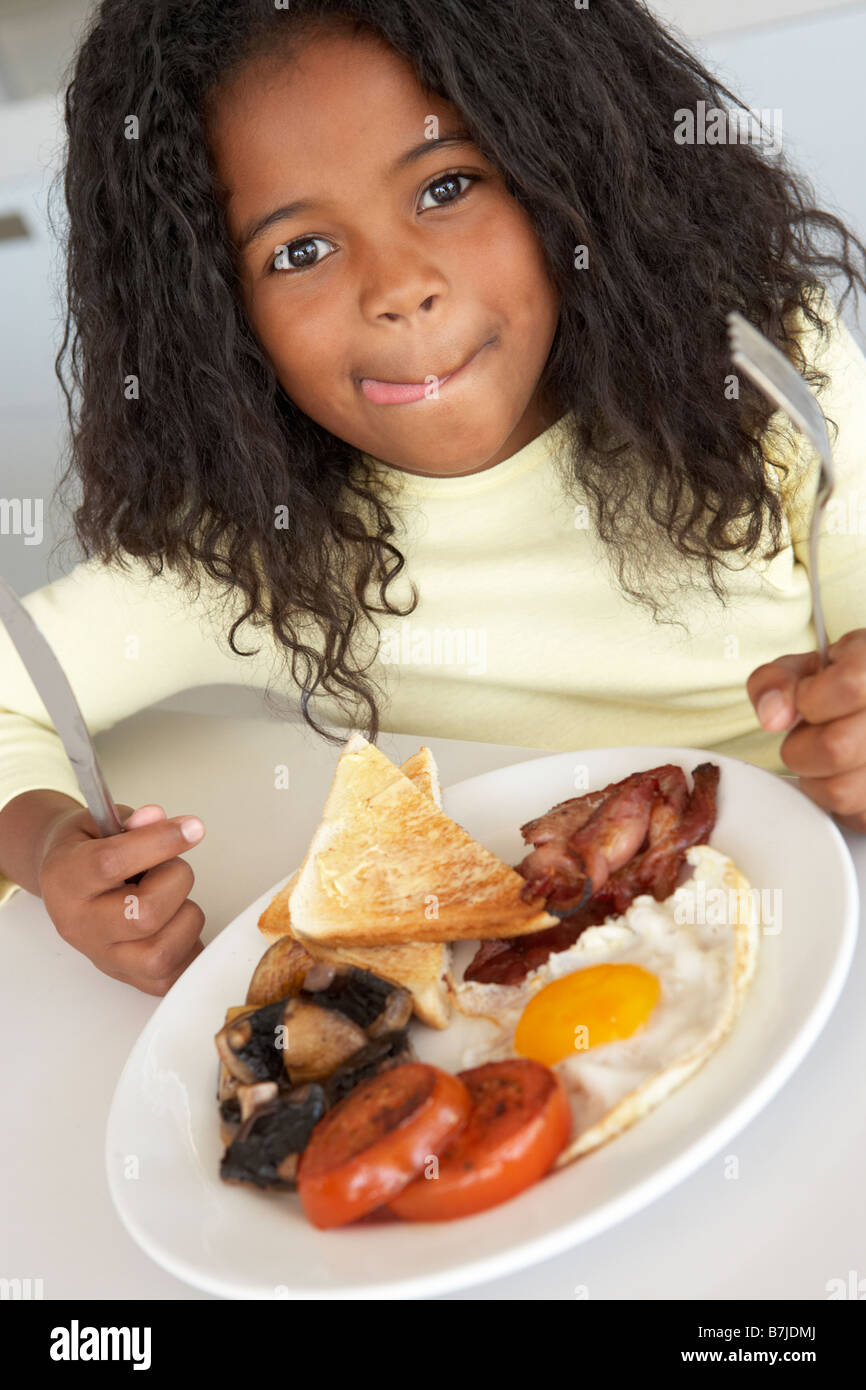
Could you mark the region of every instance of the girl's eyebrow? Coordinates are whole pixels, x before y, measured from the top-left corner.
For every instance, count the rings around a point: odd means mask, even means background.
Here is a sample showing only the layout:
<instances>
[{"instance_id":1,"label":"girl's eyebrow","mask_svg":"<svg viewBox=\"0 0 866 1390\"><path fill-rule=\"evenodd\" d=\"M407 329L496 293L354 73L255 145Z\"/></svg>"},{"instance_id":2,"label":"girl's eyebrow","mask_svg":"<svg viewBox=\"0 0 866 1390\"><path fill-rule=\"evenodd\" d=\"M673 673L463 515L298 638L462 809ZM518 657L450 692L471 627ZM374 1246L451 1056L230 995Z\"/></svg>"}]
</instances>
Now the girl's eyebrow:
<instances>
[{"instance_id":1,"label":"girl's eyebrow","mask_svg":"<svg viewBox=\"0 0 866 1390\"><path fill-rule=\"evenodd\" d=\"M317 205L313 199L299 199L281 206L250 222L243 233L238 246L238 253L242 253L273 225L296 215L313 211ZM470 133L462 127L449 130L435 140L426 140L404 152L394 162L391 173L397 173L423 157L432 150L444 149L457 145L473 143Z\"/></svg>"}]
</instances>

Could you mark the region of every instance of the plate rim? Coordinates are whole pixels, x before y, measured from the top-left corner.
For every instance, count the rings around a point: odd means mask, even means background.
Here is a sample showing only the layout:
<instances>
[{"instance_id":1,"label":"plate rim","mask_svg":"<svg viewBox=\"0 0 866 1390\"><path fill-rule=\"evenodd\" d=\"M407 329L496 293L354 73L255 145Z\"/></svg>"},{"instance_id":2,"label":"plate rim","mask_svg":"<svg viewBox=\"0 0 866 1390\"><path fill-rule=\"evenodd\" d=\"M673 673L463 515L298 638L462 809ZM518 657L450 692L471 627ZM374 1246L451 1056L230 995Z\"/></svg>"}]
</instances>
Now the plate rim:
<instances>
[{"instance_id":1,"label":"plate rim","mask_svg":"<svg viewBox=\"0 0 866 1390\"><path fill-rule=\"evenodd\" d=\"M849 847L831 816L789 783L790 789L816 817L842 853L844 910L839 946L826 981L805 1026L801 1026L775 1062L722 1118L702 1132L693 1142L622 1193L546 1233L468 1262L405 1279L289 1290L284 1300L412 1299L438 1296L517 1272L583 1244L649 1206L705 1164L731 1138L751 1122L793 1075L827 1024L848 977L859 932L859 884ZM125 1078L156 1028L160 1012L171 996L171 989L160 1001L131 1046L118 1077L107 1116L103 1154L106 1176L114 1208L124 1228L157 1265L193 1288L227 1299L284 1298L230 1285L222 1276L215 1278L159 1243L120 1200L123 1189L113 1167L112 1131ZM504 772L513 773L532 764L547 765L584 755L629 754L669 753L668 761L698 759L733 763L778 784L787 778L744 760L711 750L671 745L640 744L557 751L491 769L442 787L443 810L446 798L470 785ZM184 975L201 968L208 950L261 902L266 905L292 875L290 871L246 906L217 934Z\"/></svg>"}]
</instances>

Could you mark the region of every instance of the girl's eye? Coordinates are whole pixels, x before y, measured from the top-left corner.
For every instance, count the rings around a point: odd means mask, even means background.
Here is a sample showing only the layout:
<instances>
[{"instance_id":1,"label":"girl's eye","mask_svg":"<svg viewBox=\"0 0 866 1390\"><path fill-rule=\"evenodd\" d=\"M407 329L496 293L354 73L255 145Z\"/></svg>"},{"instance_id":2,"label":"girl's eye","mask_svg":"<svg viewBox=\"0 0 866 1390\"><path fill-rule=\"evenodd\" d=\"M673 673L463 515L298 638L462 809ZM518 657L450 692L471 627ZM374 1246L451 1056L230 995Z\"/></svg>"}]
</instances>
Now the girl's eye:
<instances>
[{"instance_id":1,"label":"girl's eye","mask_svg":"<svg viewBox=\"0 0 866 1390\"><path fill-rule=\"evenodd\" d=\"M459 188L460 179L470 185L479 181L479 176L464 174L457 172L451 172L440 176L425 189L425 197L428 192L433 192L435 196L440 190L457 189L456 196L446 196L438 199L433 206L443 206L457 201L464 196L468 189Z\"/></svg>"},{"instance_id":2,"label":"girl's eye","mask_svg":"<svg viewBox=\"0 0 866 1390\"><path fill-rule=\"evenodd\" d=\"M326 238L309 236L284 245L285 249L280 249L278 256L289 264L276 265L277 255L272 259L268 267L268 274L286 270L291 274L305 271L321 263L322 258L314 251L317 243L329 244ZM480 181L480 176L451 172L440 176L424 190L424 194L433 193L435 199L433 207L445 206L458 201L466 195L468 188L460 188L461 179L469 186ZM445 189L445 197L436 196Z\"/></svg>"},{"instance_id":3,"label":"girl's eye","mask_svg":"<svg viewBox=\"0 0 866 1390\"><path fill-rule=\"evenodd\" d=\"M325 238L317 237L306 237L285 245L285 249L281 248L278 254L270 263L268 269L268 274L289 269L291 273L308 269L319 263L319 258L315 252L316 243L328 244ZM288 267L284 264L277 266L276 262L278 258L288 262Z\"/></svg>"}]
</instances>

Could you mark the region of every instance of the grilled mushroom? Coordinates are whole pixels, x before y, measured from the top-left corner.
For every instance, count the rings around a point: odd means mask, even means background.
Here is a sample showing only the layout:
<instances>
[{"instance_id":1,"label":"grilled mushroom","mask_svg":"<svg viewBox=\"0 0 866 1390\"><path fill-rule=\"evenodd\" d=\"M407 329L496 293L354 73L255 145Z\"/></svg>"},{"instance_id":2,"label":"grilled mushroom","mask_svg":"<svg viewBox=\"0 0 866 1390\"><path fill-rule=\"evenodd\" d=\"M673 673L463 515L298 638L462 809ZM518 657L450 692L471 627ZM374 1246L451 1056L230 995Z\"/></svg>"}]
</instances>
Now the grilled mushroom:
<instances>
[{"instance_id":1,"label":"grilled mushroom","mask_svg":"<svg viewBox=\"0 0 866 1390\"><path fill-rule=\"evenodd\" d=\"M224 1063L220 1060L220 1083L218 1095L220 1102L221 1133L225 1144L231 1143L239 1125L253 1113L276 1098L279 1092L278 1082L272 1081L261 1081L250 1084L242 1083L228 1073Z\"/></svg>"},{"instance_id":2,"label":"grilled mushroom","mask_svg":"<svg viewBox=\"0 0 866 1390\"><path fill-rule=\"evenodd\" d=\"M341 967L337 964L317 958L306 974L303 987L306 992L315 992L324 989L330 985Z\"/></svg>"},{"instance_id":3,"label":"grilled mushroom","mask_svg":"<svg viewBox=\"0 0 866 1390\"><path fill-rule=\"evenodd\" d=\"M344 1061L365 1046L368 1040L362 1028L338 1010L321 1007L310 999L301 996L283 1002L279 1043L282 1053L285 1070L293 1084L323 1079L328 1076Z\"/></svg>"},{"instance_id":4,"label":"grilled mushroom","mask_svg":"<svg viewBox=\"0 0 866 1390\"><path fill-rule=\"evenodd\" d=\"M370 1042L337 1068L324 1083L325 1094L329 1106L334 1105L360 1083L390 1068L417 1059L407 1033L403 1030L381 1036Z\"/></svg>"},{"instance_id":5,"label":"grilled mushroom","mask_svg":"<svg viewBox=\"0 0 866 1390\"><path fill-rule=\"evenodd\" d=\"M236 1097L240 1083L237 1077L233 1076L221 1056L219 1063L217 1098L221 1105Z\"/></svg>"},{"instance_id":6,"label":"grilled mushroom","mask_svg":"<svg viewBox=\"0 0 866 1390\"><path fill-rule=\"evenodd\" d=\"M293 1186L305 1123L308 1134L319 1115L365 1079L415 1056L406 1029L413 1007L410 993L366 969L317 961L298 943L287 937L266 951L251 980L246 1004L227 1009L224 1027L214 1036L220 1059L218 1087L222 1136L227 1148L221 1171L226 1180L252 1181L261 1186ZM295 1148L284 1148L288 1138Z\"/></svg>"},{"instance_id":7,"label":"grilled mushroom","mask_svg":"<svg viewBox=\"0 0 866 1390\"><path fill-rule=\"evenodd\" d=\"M258 1009L246 1008L241 1017L241 1011L214 1036L218 1052L230 1073L239 1081L246 1084L279 1078L282 1070L283 1058L277 1046L277 1030L286 1001L281 999Z\"/></svg>"},{"instance_id":8,"label":"grilled mushroom","mask_svg":"<svg viewBox=\"0 0 866 1390\"><path fill-rule=\"evenodd\" d=\"M366 970L350 966L338 966L331 980L321 988L314 988L316 980L314 975L308 975L305 981L303 995L313 994L317 1005L338 1011L362 1028L370 1039L386 1033L398 1031L407 1025L412 1012L412 997L408 991Z\"/></svg>"},{"instance_id":9,"label":"grilled mushroom","mask_svg":"<svg viewBox=\"0 0 866 1390\"><path fill-rule=\"evenodd\" d=\"M250 1182L261 1188L273 1187L286 1190L294 1190L299 1157L306 1146L315 1125L325 1112L326 1100L321 1085L307 1085L282 1094L250 1115L224 1153L220 1168L220 1177L229 1182Z\"/></svg>"},{"instance_id":10,"label":"grilled mushroom","mask_svg":"<svg viewBox=\"0 0 866 1390\"><path fill-rule=\"evenodd\" d=\"M303 985L306 973L315 963L313 957L297 940L285 935L272 944L263 954L252 976L247 995L247 1004L259 1007L298 993Z\"/></svg>"},{"instance_id":11,"label":"grilled mushroom","mask_svg":"<svg viewBox=\"0 0 866 1390\"><path fill-rule=\"evenodd\" d=\"M243 1124L249 1117L278 1098L279 1089L277 1082L273 1081L255 1083L251 1085L239 1085L237 1096L239 1104L240 1118Z\"/></svg>"}]
</instances>

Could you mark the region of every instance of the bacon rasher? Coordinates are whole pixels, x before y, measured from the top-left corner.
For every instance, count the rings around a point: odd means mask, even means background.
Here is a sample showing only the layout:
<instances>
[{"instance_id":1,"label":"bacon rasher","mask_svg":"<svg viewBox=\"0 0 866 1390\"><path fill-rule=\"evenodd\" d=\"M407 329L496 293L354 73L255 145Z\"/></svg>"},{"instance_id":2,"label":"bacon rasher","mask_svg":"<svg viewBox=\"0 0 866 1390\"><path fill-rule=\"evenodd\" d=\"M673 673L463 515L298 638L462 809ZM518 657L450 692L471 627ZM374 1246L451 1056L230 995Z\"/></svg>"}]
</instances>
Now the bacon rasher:
<instances>
[{"instance_id":1,"label":"bacon rasher","mask_svg":"<svg viewBox=\"0 0 866 1390\"><path fill-rule=\"evenodd\" d=\"M463 978L485 983L514 984L545 962L551 953L569 948L586 928L625 911L637 895L649 893L661 902L673 893L689 846L707 841L716 821L716 795L720 772L718 765L707 762L694 768L691 794L682 769L672 763L629 776L598 791L557 804L550 811L520 827L525 840L536 847L516 868L528 879L522 895L528 899L545 898L547 907L562 911L576 904L578 909L558 926L517 938L483 942Z\"/></svg>"}]
</instances>

